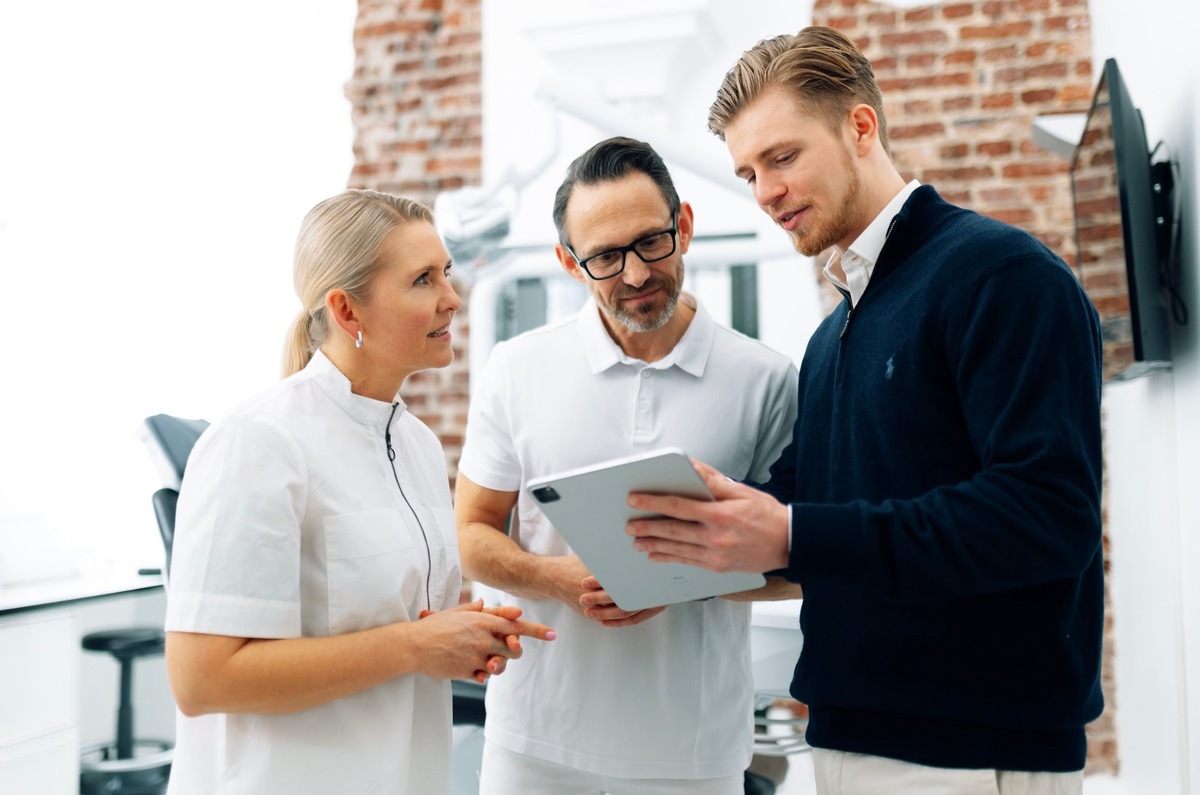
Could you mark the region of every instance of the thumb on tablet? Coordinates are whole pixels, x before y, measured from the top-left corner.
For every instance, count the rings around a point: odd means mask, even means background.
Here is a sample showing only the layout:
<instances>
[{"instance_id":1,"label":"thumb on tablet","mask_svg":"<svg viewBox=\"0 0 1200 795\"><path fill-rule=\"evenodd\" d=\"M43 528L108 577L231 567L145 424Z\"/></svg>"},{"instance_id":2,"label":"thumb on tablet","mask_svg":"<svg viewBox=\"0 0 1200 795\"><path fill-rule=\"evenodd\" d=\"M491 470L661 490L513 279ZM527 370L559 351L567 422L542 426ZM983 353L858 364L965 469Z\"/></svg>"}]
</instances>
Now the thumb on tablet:
<instances>
[{"instance_id":1,"label":"thumb on tablet","mask_svg":"<svg viewBox=\"0 0 1200 795\"><path fill-rule=\"evenodd\" d=\"M713 496L718 499L728 498L736 495L737 489L741 484L731 479L713 467L695 459L689 459Z\"/></svg>"}]
</instances>

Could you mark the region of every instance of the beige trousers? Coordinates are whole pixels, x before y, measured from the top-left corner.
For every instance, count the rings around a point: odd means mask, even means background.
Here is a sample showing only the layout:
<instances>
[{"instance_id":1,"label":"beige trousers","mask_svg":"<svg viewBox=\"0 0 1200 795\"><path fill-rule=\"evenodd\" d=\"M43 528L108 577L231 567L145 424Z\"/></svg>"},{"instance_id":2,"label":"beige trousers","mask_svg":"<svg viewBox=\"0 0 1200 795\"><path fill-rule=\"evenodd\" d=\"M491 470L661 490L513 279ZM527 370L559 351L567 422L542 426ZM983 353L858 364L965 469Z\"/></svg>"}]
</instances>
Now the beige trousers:
<instances>
[{"instance_id":1,"label":"beige trousers","mask_svg":"<svg viewBox=\"0 0 1200 795\"><path fill-rule=\"evenodd\" d=\"M818 795L1082 795L1082 772L1063 773L936 768L875 756L813 748L813 759Z\"/></svg>"}]
</instances>

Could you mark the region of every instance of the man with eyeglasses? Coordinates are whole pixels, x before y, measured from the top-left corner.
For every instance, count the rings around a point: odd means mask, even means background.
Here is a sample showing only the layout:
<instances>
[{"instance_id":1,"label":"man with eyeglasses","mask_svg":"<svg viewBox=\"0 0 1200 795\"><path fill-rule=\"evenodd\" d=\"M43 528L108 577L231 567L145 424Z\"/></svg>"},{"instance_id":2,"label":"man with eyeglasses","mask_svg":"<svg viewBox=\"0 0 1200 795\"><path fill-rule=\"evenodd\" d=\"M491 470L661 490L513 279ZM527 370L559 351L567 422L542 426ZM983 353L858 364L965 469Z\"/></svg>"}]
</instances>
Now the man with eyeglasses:
<instances>
[{"instance_id":1,"label":"man with eyeglasses","mask_svg":"<svg viewBox=\"0 0 1200 795\"><path fill-rule=\"evenodd\" d=\"M749 655L749 600L798 597L795 587L774 578L759 592L630 612L619 609L522 488L538 476L663 446L678 446L736 479L762 479L789 437L796 410L796 370L790 360L760 343L716 324L698 299L683 291L684 258L693 236L693 209L679 198L663 161L648 144L615 137L594 146L572 163L556 195L553 216L560 240L554 251L566 273L587 286L591 296L579 314L497 345L473 391L456 492L460 550L465 576L512 594L528 619L554 625L560 634L551 651L527 649L520 669L488 684L481 795L686 793L690 795L741 795L752 748L753 697Z\"/></svg>"}]
</instances>

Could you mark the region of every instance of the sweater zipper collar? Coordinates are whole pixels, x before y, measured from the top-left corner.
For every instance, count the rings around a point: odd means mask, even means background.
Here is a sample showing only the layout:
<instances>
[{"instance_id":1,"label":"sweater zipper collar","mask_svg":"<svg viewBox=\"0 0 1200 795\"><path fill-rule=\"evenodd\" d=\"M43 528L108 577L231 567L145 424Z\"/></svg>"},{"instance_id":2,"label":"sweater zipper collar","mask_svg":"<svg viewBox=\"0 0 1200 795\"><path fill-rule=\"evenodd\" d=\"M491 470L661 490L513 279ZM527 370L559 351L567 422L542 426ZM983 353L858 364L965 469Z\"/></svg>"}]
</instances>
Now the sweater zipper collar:
<instances>
[{"instance_id":1,"label":"sweater zipper collar","mask_svg":"<svg viewBox=\"0 0 1200 795\"><path fill-rule=\"evenodd\" d=\"M892 218L885 235L885 241L880 253L879 259L876 263L876 270L872 272L872 277L871 281L874 281L875 272L877 272L878 265L883 259L883 253L886 249L887 243L899 219L899 213ZM846 320L839 334L839 341L844 338L848 330L856 307L851 304L848 308ZM872 287L869 281L867 286L859 300L859 305ZM845 297L849 303L850 297L848 292L839 287L837 288Z\"/></svg>"}]
</instances>

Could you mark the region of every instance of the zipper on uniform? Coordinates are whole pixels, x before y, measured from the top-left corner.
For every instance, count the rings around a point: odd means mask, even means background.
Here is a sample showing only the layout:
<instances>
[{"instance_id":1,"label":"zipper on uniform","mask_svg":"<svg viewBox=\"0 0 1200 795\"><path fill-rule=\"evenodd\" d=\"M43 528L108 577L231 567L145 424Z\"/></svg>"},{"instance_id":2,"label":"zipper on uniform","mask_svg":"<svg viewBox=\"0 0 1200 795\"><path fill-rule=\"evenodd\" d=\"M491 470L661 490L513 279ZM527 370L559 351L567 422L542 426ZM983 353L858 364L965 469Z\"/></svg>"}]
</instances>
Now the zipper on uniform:
<instances>
[{"instance_id":1,"label":"zipper on uniform","mask_svg":"<svg viewBox=\"0 0 1200 795\"><path fill-rule=\"evenodd\" d=\"M432 559L431 550L427 534L419 517L412 504L407 497L399 479L395 464L396 453L391 443L390 426L398 407L399 403L392 403L392 411L385 429L385 442L387 454L395 482L402 498L408 507L417 523L423 539L427 555L427 569L425 581L425 590L427 609L432 610L430 594L430 586L432 571Z\"/></svg>"}]
</instances>

